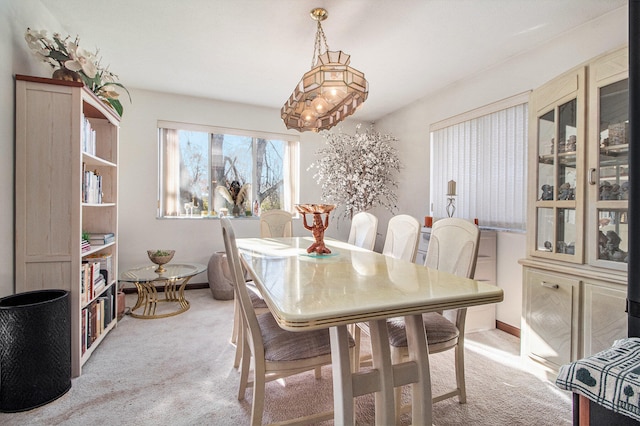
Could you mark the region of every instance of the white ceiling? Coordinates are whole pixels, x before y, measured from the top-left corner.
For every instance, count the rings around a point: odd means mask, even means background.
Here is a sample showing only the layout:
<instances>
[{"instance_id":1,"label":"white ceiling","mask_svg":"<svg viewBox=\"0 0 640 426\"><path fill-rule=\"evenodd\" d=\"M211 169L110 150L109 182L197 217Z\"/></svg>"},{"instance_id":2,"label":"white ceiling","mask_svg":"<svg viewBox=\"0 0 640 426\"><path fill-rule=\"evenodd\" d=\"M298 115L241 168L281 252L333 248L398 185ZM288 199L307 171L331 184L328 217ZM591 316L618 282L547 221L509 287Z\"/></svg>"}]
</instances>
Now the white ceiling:
<instances>
[{"instance_id":1,"label":"white ceiling","mask_svg":"<svg viewBox=\"0 0 640 426\"><path fill-rule=\"evenodd\" d=\"M80 37L80 46L90 50L99 48L104 64L109 64L125 86L280 108L302 76L311 66L316 25L308 14L313 7L325 7L330 15L323 25L330 50L341 50L351 55L351 66L365 73L370 89L369 98L356 114L360 120L372 121L459 80L489 68L610 11L628 5L626 0L267 0L40 0L64 26L46 30Z\"/></svg>"}]
</instances>

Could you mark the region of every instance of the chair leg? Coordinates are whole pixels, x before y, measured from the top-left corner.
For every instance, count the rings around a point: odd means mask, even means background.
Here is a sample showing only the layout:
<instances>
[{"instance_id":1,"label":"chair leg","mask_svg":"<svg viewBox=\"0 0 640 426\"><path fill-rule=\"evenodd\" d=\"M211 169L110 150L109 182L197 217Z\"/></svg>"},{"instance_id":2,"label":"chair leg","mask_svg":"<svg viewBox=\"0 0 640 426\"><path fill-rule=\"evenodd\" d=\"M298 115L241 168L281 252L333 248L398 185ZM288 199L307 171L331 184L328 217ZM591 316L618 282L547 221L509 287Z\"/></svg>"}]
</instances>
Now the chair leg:
<instances>
[{"instance_id":1,"label":"chair leg","mask_svg":"<svg viewBox=\"0 0 640 426\"><path fill-rule=\"evenodd\" d=\"M233 325L231 338L230 340L232 344L236 344L237 342L238 330L239 325L240 309L239 304L237 298L234 297L234 304L233 321Z\"/></svg>"},{"instance_id":2,"label":"chair leg","mask_svg":"<svg viewBox=\"0 0 640 426\"><path fill-rule=\"evenodd\" d=\"M248 379L250 367L251 355L249 345L244 336L244 332L241 330L238 343L238 347L241 347L241 355L240 380L238 394L238 399L242 401L245 397L245 394L248 383ZM254 382L256 380L254 377Z\"/></svg>"},{"instance_id":3,"label":"chair leg","mask_svg":"<svg viewBox=\"0 0 640 426\"><path fill-rule=\"evenodd\" d=\"M257 365L260 361L256 361L254 364L253 398L252 409L252 426L261 426L263 417L265 393L265 374L264 365Z\"/></svg>"},{"instance_id":4,"label":"chair leg","mask_svg":"<svg viewBox=\"0 0 640 426\"><path fill-rule=\"evenodd\" d=\"M464 345L460 341L455 350L456 376L456 380L459 393L458 398L460 404L466 404L466 387L465 383L464 360Z\"/></svg>"},{"instance_id":5,"label":"chair leg","mask_svg":"<svg viewBox=\"0 0 640 426\"><path fill-rule=\"evenodd\" d=\"M238 316L238 325L233 327L236 327L235 336L235 346L236 346L234 362L234 368L238 368L241 362L245 339L244 334L244 329L243 320Z\"/></svg>"}]
</instances>

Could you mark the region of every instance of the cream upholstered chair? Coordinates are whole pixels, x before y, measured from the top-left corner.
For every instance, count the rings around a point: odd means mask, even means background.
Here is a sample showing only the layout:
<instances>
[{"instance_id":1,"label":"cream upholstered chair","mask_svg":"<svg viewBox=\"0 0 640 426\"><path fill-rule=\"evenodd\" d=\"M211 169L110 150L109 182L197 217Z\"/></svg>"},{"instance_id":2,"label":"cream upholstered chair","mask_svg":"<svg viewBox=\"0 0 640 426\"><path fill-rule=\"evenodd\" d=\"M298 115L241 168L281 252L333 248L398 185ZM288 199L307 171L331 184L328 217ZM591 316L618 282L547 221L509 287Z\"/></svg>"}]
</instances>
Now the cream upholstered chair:
<instances>
[{"instance_id":1,"label":"cream upholstered chair","mask_svg":"<svg viewBox=\"0 0 640 426\"><path fill-rule=\"evenodd\" d=\"M292 213L282 210L267 210L269 211L262 212L260 216L260 234L262 238L275 237L292 237Z\"/></svg>"},{"instance_id":2,"label":"cream upholstered chair","mask_svg":"<svg viewBox=\"0 0 640 426\"><path fill-rule=\"evenodd\" d=\"M262 238L275 237L292 237L292 214L286 211L276 209L263 212L260 217L260 235ZM240 331L238 326L240 321L240 308L236 297L234 308L234 320L232 332L231 342L236 345L236 354L234 363L234 367L238 368L242 355L242 349L241 345L237 345L238 335ZM259 292L252 283L248 283L248 289L255 309L257 314L265 313L269 311Z\"/></svg>"},{"instance_id":3,"label":"cream upholstered chair","mask_svg":"<svg viewBox=\"0 0 640 426\"><path fill-rule=\"evenodd\" d=\"M370 250L374 249L377 234L378 218L370 213L364 212L360 212L353 216L349 235L348 239L348 243Z\"/></svg>"},{"instance_id":4,"label":"cream upholstered chair","mask_svg":"<svg viewBox=\"0 0 640 426\"><path fill-rule=\"evenodd\" d=\"M398 259L413 262L417 251L420 235L420 224L417 219L409 215L402 214L394 216L389 222L382 254ZM362 365L369 364L371 360L368 355L361 359L360 355L361 333L363 332L369 335L369 327L367 323L358 323L353 332L356 344L354 359L354 368L357 372Z\"/></svg>"},{"instance_id":5,"label":"cream upholstered chair","mask_svg":"<svg viewBox=\"0 0 640 426\"><path fill-rule=\"evenodd\" d=\"M459 218L447 218L436 221L433 226L425 262L425 266L466 278L470 278L474 275L477 258L480 232L477 226L470 222ZM443 313L431 312L423 315L424 323L427 335L428 349L430 354L436 353L455 348L456 389L433 398L434 403L457 395L460 403L466 403L466 393L464 373L464 332L466 312L465 308L454 311L447 311ZM407 341L404 321L400 318L387 320L393 363L399 363L408 357ZM400 405L401 387L396 389L396 415L399 416L402 411Z\"/></svg>"},{"instance_id":6,"label":"cream upholstered chair","mask_svg":"<svg viewBox=\"0 0 640 426\"><path fill-rule=\"evenodd\" d=\"M282 329L270 313L256 315L247 287L236 243L234 231L229 218L221 219L222 233L230 269L236 285L236 294L239 300L242 315L241 328L238 343L243 345L241 375L238 396L239 401L245 398L246 387L253 387L251 425L261 425L264 407L265 382L316 369L322 366L331 364L331 347L328 329L299 332L292 332ZM333 412L308 416L308 420L318 421L332 419ZM250 365L253 372L253 381L249 381ZM350 338L350 346L354 347L354 342Z\"/></svg>"},{"instance_id":7,"label":"cream upholstered chair","mask_svg":"<svg viewBox=\"0 0 640 426\"><path fill-rule=\"evenodd\" d=\"M382 252L382 254L393 257L397 259L401 259L413 262L417 251L420 234L420 224L416 218L404 214L397 215L389 220L385 241Z\"/></svg>"}]
</instances>

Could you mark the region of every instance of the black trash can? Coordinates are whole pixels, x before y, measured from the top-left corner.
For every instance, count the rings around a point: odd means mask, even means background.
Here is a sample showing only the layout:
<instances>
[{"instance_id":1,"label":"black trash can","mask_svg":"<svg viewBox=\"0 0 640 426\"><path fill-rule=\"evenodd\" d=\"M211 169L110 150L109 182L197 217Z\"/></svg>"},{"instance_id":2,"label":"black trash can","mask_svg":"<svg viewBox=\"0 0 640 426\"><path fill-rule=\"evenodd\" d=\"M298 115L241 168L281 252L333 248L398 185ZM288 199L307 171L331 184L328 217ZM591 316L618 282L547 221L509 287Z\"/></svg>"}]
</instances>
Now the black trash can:
<instances>
[{"instance_id":1,"label":"black trash can","mask_svg":"<svg viewBox=\"0 0 640 426\"><path fill-rule=\"evenodd\" d=\"M15 412L29 410L51 402L66 393L71 387L71 323L69 292L55 289L26 292L0 298L0 412Z\"/></svg>"}]
</instances>

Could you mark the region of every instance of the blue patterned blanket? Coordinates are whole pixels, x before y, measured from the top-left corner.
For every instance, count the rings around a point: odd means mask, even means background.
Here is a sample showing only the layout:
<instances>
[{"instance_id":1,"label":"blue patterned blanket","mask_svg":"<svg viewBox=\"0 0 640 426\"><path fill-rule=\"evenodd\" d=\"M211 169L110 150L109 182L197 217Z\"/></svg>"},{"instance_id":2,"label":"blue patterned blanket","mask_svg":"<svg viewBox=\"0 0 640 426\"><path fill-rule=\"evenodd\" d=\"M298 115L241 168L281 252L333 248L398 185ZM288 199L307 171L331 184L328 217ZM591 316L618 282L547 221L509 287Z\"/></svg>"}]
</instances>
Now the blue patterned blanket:
<instances>
[{"instance_id":1,"label":"blue patterned blanket","mask_svg":"<svg viewBox=\"0 0 640 426\"><path fill-rule=\"evenodd\" d=\"M560 368L556 383L559 388L580 394L608 409L628 416L640 421L640 338L628 338L615 341L612 347L587 358L565 365Z\"/></svg>"}]
</instances>

